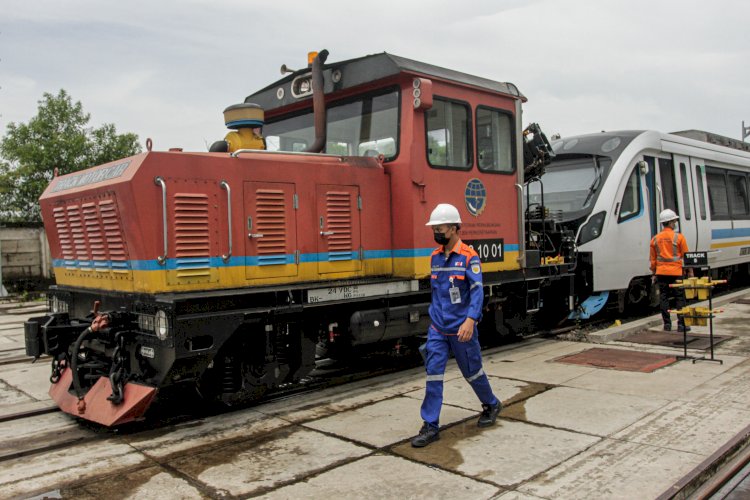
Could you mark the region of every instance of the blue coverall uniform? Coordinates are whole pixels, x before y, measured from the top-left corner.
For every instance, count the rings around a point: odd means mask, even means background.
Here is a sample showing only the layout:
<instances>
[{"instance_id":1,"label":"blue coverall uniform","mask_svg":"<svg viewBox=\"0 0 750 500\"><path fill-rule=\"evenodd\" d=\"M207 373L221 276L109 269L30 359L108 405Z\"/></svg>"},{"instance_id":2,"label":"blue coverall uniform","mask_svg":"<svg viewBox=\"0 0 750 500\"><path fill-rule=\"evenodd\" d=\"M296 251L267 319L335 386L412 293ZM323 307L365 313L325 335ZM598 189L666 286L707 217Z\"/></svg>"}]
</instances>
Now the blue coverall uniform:
<instances>
[{"instance_id":1,"label":"blue coverall uniform","mask_svg":"<svg viewBox=\"0 0 750 500\"><path fill-rule=\"evenodd\" d=\"M439 416L443 399L443 384L444 374L450 351L454 353L458 366L480 400L482 404L496 405L498 400L493 393L486 375L483 371L477 325L482 315L483 297L482 276L480 259L473 249L459 240L446 259L443 247L436 248L431 257L431 280L432 298L429 313L432 323L428 331L426 346L426 370L427 376L425 397L421 409L421 417L428 425L439 428ZM458 329L468 316L475 319L474 333L468 342L460 342L457 337Z\"/></svg>"}]
</instances>

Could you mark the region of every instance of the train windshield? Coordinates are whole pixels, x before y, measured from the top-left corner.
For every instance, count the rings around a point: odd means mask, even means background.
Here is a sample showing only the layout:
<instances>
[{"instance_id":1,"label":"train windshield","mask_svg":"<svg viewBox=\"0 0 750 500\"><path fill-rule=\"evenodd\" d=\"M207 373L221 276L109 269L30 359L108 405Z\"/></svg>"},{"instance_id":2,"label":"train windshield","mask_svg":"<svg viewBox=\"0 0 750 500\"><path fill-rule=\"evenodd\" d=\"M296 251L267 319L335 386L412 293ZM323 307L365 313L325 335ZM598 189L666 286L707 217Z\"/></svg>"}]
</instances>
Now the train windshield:
<instances>
[{"instance_id":1,"label":"train windshield","mask_svg":"<svg viewBox=\"0 0 750 500\"><path fill-rule=\"evenodd\" d=\"M540 182L533 182L528 185L529 203L529 208L533 209L535 205L541 205L543 191L543 204L548 209L562 211L566 218L571 214L591 208L595 200L612 163L612 159L608 157L589 155L560 155L547 169Z\"/></svg>"},{"instance_id":2,"label":"train windshield","mask_svg":"<svg viewBox=\"0 0 750 500\"><path fill-rule=\"evenodd\" d=\"M366 95L327 108L327 138L324 152L330 154L357 156L376 156L382 153L387 160L395 158L398 152L399 108L399 94L397 89L390 89L384 93ZM270 122L263 127L263 134L266 140L268 150L296 152L303 151L313 143L315 137L313 113L310 109L304 113Z\"/></svg>"},{"instance_id":3,"label":"train windshield","mask_svg":"<svg viewBox=\"0 0 750 500\"><path fill-rule=\"evenodd\" d=\"M616 162L625 149L642 131L633 130L601 133L568 137L552 142L552 147L556 155L546 168L540 182L533 182L528 185L529 207L532 211L542 203L542 185L543 187L543 205L550 210L562 211L562 218L569 221L582 217L591 211L612 165Z\"/></svg>"}]
</instances>

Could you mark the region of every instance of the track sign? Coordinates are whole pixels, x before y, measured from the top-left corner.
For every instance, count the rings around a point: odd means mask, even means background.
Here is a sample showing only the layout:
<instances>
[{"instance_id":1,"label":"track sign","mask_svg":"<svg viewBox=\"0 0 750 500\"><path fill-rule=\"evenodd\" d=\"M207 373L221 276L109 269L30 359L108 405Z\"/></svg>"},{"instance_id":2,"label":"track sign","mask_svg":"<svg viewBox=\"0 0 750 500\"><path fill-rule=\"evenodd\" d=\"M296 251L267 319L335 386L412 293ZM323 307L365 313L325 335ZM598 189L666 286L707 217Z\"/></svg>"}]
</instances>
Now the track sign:
<instances>
[{"instance_id":1,"label":"track sign","mask_svg":"<svg viewBox=\"0 0 750 500\"><path fill-rule=\"evenodd\" d=\"M707 252L686 252L684 255L684 267L707 267L708 263Z\"/></svg>"}]
</instances>

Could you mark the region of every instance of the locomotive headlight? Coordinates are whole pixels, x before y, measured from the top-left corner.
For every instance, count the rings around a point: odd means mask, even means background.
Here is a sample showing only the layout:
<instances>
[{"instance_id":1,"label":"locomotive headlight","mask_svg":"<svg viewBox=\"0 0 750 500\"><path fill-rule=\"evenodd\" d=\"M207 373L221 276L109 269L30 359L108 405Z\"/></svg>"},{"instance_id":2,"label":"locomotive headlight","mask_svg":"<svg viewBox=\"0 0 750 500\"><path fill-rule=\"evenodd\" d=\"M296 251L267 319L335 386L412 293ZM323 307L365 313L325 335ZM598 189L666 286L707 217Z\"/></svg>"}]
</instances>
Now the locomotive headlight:
<instances>
[{"instance_id":1,"label":"locomotive headlight","mask_svg":"<svg viewBox=\"0 0 750 500\"><path fill-rule=\"evenodd\" d=\"M605 220L606 212L602 211L592 216L587 223L582 226L578 238L578 245L582 245L599 237L602 231L604 220Z\"/></svg>"},{"instance_id":2,"label":"locomotive headlight","mask_svg":"<svg viewBox=\"0 0 750 500\"><path fill-rule=\"evenodd\" d=\"M292 96L296 98L300 98L305 97L313 93L313 86L311 74L307 74L298 76L293 81L291 85Z\"/></svg>"},{"instance_id":3,"label":"locomotive headlight","mask_svg":"<svg viewBox=\"0 0 750 500\"><path fill-rule=\"evenodd\" d=\"M165 311L160 309L157 312L155 316L155 332L157 336L160 340L165 340L168 334L169 328L167 315Z\"/></svg>"}]
</instances>

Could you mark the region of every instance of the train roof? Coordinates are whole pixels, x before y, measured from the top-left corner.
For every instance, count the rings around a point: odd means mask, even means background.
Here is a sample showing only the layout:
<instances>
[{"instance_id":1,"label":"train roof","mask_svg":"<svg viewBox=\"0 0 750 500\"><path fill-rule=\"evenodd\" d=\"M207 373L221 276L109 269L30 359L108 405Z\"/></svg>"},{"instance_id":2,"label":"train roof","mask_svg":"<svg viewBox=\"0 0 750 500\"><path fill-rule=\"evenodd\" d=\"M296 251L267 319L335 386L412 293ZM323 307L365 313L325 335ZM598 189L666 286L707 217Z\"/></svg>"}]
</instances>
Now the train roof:
<instances>
[{"instance_id":1,"label":"train roof","mask_svg":"<svg viewBox=\"0 0 750 500\"><path fill-rule=\"evenodd\" d=\"M425 63L383 52L362 57L323 65L324 93L342 90L385 79L403 73L450 81L508 95L526 101L525 97L514 84L507 82L500 82ZM244 102L258 104L268 111L298 102L290 90L291 82L298 77L310 73L310 67L296 71L268 86L248 96ZM333 75L338 70L337 82L334 82ZM281 93L278 89L285 89Z\"/></svg>"},{"instance_id":2,"label":"train roof","mask_svg":"<svg viewBox=\"0 0 750 500\"><path fill-rule=\"evenodd\" d=\"M557 155L578 154L584 152L588 154L603 154L614 157L618 156L632 141L632 140L645 132L644 130L620 130L614 131L577 135L560 138L550 141L554 151Z\"/></svg>"},{"instance_id":3,"label":"train roof","mask_svg":"<svg viewBox=\"0 0 750 500\"><path fill-rule=\"evenodd\" d=\"M750 143L745 142L718 134L700 130L692 129L688 130L672 132L670 134L697 140L708 143L727 147L747 152L750 152Z\"/></svg>"},{"instance_id":4,"label":"train roof","mask_svg":"<svg viewBox=\"0 0 750 500\"><path fill-rule=\"evenodd\" d=\"M673 133L665 133L653 130L619 130L603 132L568 136L550 142L561 160L572 154L602 154L615 158L621 154L631 143L638 142L639 147L652 147L670 152L677 152L696 155L717 161L726 161L732 163L750 161L750 144L713 133L696 130L690 130ZM694 148L690 153L685 148Z\"/></svg>"}]
</instances>

